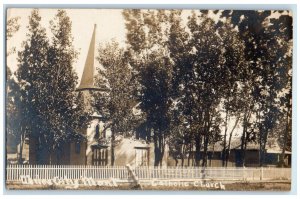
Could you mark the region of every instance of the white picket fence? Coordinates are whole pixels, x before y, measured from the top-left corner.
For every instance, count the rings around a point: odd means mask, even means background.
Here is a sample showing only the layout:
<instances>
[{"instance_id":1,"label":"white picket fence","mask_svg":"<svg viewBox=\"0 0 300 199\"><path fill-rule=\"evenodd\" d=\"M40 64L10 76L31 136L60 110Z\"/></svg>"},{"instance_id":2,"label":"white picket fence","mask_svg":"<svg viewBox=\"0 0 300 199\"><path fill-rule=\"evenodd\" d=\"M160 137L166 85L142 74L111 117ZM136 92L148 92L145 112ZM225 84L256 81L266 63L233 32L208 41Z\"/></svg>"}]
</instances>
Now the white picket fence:
<instances>
[{"instance_id":1,"label":"white picket fence","mask_svg":"<svg viewBox=\"0 0 300 199\"><path fill-rule=\"evenodd\" d=\"M133 169L133 171L140 180L158 179L187 179L191 180L196 179L229 180L246 180L250 181L261 180L291 180L291 168L237 168L233 167L227 168L217 167L213 168L189 167L138 167ZM6 169L6 181L16 181L20 180L20 176L29 176L33 179L52 179L56 177L71 179L78 179L85 177L96 179L109 179L111 178L123 180L131 180L132 177L125 166L101 166L79 165L8 165Z\"/></svg>"}]
</instances>

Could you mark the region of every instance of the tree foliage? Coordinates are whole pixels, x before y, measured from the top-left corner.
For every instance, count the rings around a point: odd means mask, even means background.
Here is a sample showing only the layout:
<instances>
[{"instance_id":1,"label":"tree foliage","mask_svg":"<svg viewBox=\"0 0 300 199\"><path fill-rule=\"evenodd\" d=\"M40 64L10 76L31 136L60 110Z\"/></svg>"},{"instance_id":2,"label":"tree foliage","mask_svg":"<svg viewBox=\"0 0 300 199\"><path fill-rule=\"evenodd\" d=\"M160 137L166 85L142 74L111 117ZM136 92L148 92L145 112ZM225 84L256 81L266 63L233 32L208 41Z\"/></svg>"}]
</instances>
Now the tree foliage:
<instances>
[{"instance_id":1,"label":"tree foliage","mask_svg":"<svg viewBox=\"0 0 300 199\"><path fill-rule=\"evenodd\" d=\"M292 95L287 94L290 87L287 82L291 82L291 57L292 21L289 15L280 11L208 11L192 12L184 23L182 12L177 10L164 11L142 10L127 10L123 12L125 18L127 31L127 41L131 58L131 64L136 72L138 81L140 85L139 90L142 111L147 115L146 121L154 129L165 129L159 124L164 123L168 133L164 133L164 139L170 139L169 143L182 143L177 146L170 146L171 152L176 157L183 156L182 144L191 149L195 148L195 165L199 165L202 158L202 166L206 166L208 145L220 142L221 126L224 125L223 143L224 161L228 159L233 131L240 122L241 148L244 154L242 158L244 163L248 142L258 142L261 147L261 157L263 157L269 133L274 129L282 113L289 110L282 105L284 100L287 108ZM229 123L233 118L235 125L231 130L228 141ZM211 16L221 13L220 19L216 20ZM280 17L274 17L275 13L280 13ZM183 141L188 137L190 141ZM260 159L262 165L264 160Z\"/></svg>"},{"instance_id":2,"label":"tree foliage","mask_svg":"<svg viewBox=\"0 0 300 199\"><path fill-rule=\"evenodd\" d=\"M36 157L35 159L37 164L48 164L51 160L50 156L52 152L62 147L65 142L76 138L80 139L79 128L84 122L84 118L82 118L82 107L76 103L76 96L75 89L77 77L72 67L77 57L77 53L72 45L71 28L71 22L65 11L59 9L53 21L51 21L51 30L53 34L51 41L47 37L45 29L40 24L41 18L38 10L33 10L29 19L27 39L24 43L24 49L19 52L19 64L17 72L18 81L21 86L22 117L25 121L22 121L22 130L28 132L31 145L36 145L35 149ZM58 162L60 157L56 157Z\"/></svg>"},{"instance_id":3,"label":"tree foliage","mask_svg":"<svg viewBox=\"0 0 300 199\"><path fill-rule=\"evenodd\" d=\"M264 155L269 133L274 129L279 120L282 113L282 107L279 102L281 98L280 96L282 92L289 93L285 91L291 87L287 85L292 82L289 77L291 74L291 47L290 43L292 38L292 18L286 10L284 14L283 11L224 11L221 15L231 20L231 23L239 29L240 37L245 43L245 52L244 52L246 59L249 64L248 77L246 77L252 81L245 81L246 83L251 82L253 83L249 85L251 96L256 105L252 107L257 109L257 120L254 125L258 128L258 136L260 147L261 159L259 163L264 164ZM291 95L287 98L285 98L285 103L289 104L291 99ZM278 18L273 16L277 14L281 15Z\"/></svg>"},{"instance_id":4,"label":"tree foliage","mask_svg":"<svg viewBox=\"0 0 300 199\"><path fill-rule=\"evenodd\" d=\"M121 134L125 135L131 132L135 125L138 121L136 116L135 109L137 102L133 94L134 88L134 83L131 70L128 61L125 50L120 47L117 42L113 41L104 46L100 46L98 50L98 55L97 59L102 67L97 69L98 73L96 77L96 85L99 87L105 88L106 91L102 92L95 92L95 106L105 119L108 122L105 127L111 129L112 134L111 145L112 143L111 152L111 165L114 165L114 144L116 134Z\"/></svg>"}]
</instances>

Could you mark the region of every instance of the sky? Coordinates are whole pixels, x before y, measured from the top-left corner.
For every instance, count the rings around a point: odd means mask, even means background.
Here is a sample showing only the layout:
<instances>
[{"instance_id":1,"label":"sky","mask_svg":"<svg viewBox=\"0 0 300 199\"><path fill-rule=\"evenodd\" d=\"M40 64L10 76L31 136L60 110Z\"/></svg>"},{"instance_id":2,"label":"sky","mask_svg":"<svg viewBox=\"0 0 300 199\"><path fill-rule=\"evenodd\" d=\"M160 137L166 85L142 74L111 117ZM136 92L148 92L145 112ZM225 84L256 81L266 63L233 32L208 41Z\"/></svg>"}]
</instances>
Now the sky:
<instances>
[{"instance_id":1,"label":"sky","mask_svg":"<svg viewBox=\"0 0 300 199\"><path fill-rule=\"evenodd\" d=\"M94 24L97 24L96 39L96 48L98 48L99 44L105 44L113 39L120 43L121 46L125 46L126 35L125 22L122 13L122 9L65 9L72 22L72 34L74 38L73 44L80 54L74 66L80 81L89 45L92 35ZM26 33L28 32L27 28L29 19L32 9L28 8L10 8L7 12L7 19L15 17L20 17L19 22L20 28L7 43L8 50L15 46L17 52L22 50L22 42L26 40ZM47 29L46 30L50 39L52 35L49 28L49 21L54 19L57 9L43 8L45 9L40 9L41 21L42 26ZM17 69L17 53L9 55L7 60L7 64L13 72ZM185 10L183 13L183 20L185 21L191 10ZM219 20L219 16L211 15L211 16L215 21ZM96 68L98 63L95 62Z\"/></svg>"},{"instance_id":2,"label":"sky","mask_svg":"<svg viewBox=\"0 0 300 199\"><path fill-rule=\"evenodd\" d=\"M79 78L78 84L79 84L88 50L89 45L92 35L94 24L97 24L96 39L96 53L100 43L103 45L113 39L120 43L121 46L125 46L126 35L125 22L122 13L122 9L65 9L72 22L72 35L74 39L73 45L80 53L76 63L74 64L74 68ZM32 9L28 8L10 8L7 12L7 19L15 17L20 17L19 21L20 28L7 43L7 49L15 47L17 52L22 50L22 42L26 40L26 34L28 31L27 27ZM44 28L46 28L47 34L51 39L50 25L48 21L53 20L58 9L43 8L45 9L39 9L41 18L41 23ZM17 68L17 53L8 56L7 61L8 67L14 72ZM184 24L191 10L185 10L182 14ZM211 16L215 21L219 20L218 16ZM96 68L98 63L95 60L95 66Z\"/></svg>"},{"instance_id":3,"label":"sky","mask_svg":"<svg viewBox=\"0 0 300 199\"><path fill-rule=\"evenodd\" d=\"M98 48L99 44L104 44L114 39L122 45L125 45L125 38L126 36L124 20L122 14L122 10L118 9L65 9L72 22L72 34L74 38L73 46L80 52L76 63L74 64L74 68L77 73L80 81L89 45L92 35L94 24L97 24L96 37L96 48ZM7 43L8 49L15 46L17 52L23 49L22 46L22 42L26 40L26 34L28 31L27 26L32 9L16 8L8 9L7 14L7 19L14 17L20 17L19 22L20 28ZM51 33L49 27L50 26L49 21L52 20L57 12L57 9L50 9L40 9L41 21L42 26L47 29L47 35L51 38ZM17 69L17 53L8 56L7 64L13 72ZM97 67L97 62L94 63Z\"/></svg>"}]
</instances>

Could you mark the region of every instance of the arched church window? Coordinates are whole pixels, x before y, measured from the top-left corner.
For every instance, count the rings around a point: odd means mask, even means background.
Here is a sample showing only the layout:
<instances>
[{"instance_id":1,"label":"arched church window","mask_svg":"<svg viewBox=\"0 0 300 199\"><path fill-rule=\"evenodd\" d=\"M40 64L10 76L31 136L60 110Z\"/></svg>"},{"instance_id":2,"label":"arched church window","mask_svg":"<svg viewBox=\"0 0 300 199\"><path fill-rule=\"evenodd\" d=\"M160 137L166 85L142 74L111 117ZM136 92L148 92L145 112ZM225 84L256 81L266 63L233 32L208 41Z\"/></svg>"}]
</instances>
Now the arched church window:
<instances>
[{"instance_id":1,"label":"arched church window","mask_svg":"<svg viewBox=\"0 0 300 199\"><path fill-rule=\"evenodd\" d=\"M100 124L96 125L95 134L94 138L97 139L99 139L100 133L100 125L98 125Z\"/></svg>"}]
</instances>

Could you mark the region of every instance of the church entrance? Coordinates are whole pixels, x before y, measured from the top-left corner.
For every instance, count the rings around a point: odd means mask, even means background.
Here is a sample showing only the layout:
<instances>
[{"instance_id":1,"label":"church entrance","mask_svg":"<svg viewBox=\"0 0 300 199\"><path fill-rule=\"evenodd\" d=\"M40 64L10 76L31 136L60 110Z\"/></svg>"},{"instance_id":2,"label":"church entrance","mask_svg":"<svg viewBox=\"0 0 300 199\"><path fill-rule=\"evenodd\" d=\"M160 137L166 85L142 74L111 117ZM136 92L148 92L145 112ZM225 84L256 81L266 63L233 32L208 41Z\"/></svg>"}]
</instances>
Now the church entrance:
<instances>
[{"instance_id":1,"label":"church entrance","mask_svg":"<svg viewBox=\"0 0 300 199\"><path fill-rule=\"evenodd\" d=\"M106 166L108 163L108 146L103 146L95 145L97 146L92 146L92 165L97 166Z\"/></svg>"}]
</instances>

